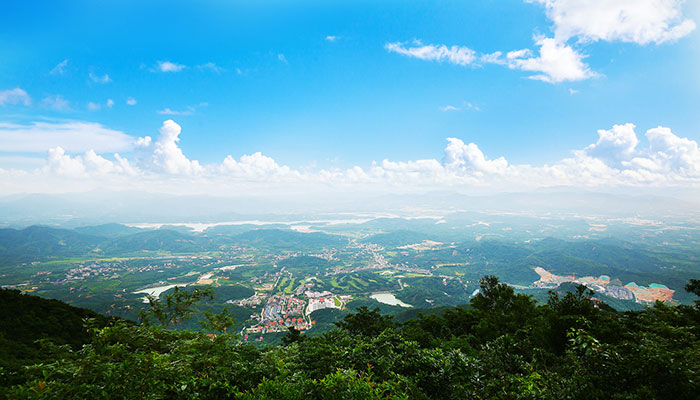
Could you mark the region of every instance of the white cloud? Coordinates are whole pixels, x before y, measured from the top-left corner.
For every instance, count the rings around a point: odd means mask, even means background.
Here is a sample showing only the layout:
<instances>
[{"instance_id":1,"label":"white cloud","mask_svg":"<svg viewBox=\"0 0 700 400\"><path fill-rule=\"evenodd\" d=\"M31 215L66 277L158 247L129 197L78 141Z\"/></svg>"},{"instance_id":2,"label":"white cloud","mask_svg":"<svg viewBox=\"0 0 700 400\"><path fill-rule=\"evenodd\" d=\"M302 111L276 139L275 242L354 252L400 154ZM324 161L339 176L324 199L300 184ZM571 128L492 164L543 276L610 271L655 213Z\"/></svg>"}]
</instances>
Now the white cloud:
<instances>
[{"instance_id":1,"label":"white cloud","mask_svg":"<svg viewBox=\"0 0 700 400\"><path fill-rule=\"evenodd\" d=\"M460 109L454 106L450 105L446 105L446 106L440 108L441 111L456 111L460 110Z\"/></svg>"},{"instance_id":2,"label":"white cloud","mask_svg":"<svg viewBox=\"0 0 700 400\"><path fill-rule=\"evenodd\" d=\"M46 152L49 148L60 147L70 152L83 152L92 149L98 152L121 151L130 149L134 138L122 132L106 128L99 124L86 122L71 121L69 122L36 122L29 124L14 124L0 123L0 152Z\"/></svg>"},{"instance_id":3,"label":"white cloud","mask_svg":"<svg viewBox=\"0 0 700 400\"><path fill-rule=\"evenodd\" d=\"M138 151L143 155L141 162L147 167L153 166L162 171L169 174L173 174L192 175L201 173L204 170L197 160L189 160L178 146L179 138L181 127L172 120L166 120L160 130L160 136L153 142L150 137L141 138L136 142Z\"/></svg>"},{"instance_id":4,"label":"white cloud","mask_svg":"<svg viewBox=\"0 0 700 400\"><path fill-rule=\"evenodd\" d=\"M480 107L477 106L470 102L465 101L461 106L445 105L447 106L440 107L440 110L444 112L453 111L466 111L470 110L477 111L481 111Z\"/></svg>"},{"instance_id":5,"label":"white cloud","mask_svg":"<svg viewBox=\"0 0 700 400\"><path fill-rule=\"evenodd\" d=\"M631 159L634 155L639 142L634 130L636 125L629 123L622 125L614 125L611 130L598 130L599 138L597 142L586 147L583 151L587 156L603 160L606 164L618 166L623 161Z\"/></svg>"},{"instance_id":6,"label":"white cloud","mask_svg":"<svg viewBox=\"0 0 700 400\"><path fill-rule=\"evenodd\" d=\"M130 106L133 106L137 104L137 100L136 99L132 97L128 97L126 101L126 104Z\"/></svg>"},{"instance_id":7,"label":"white cloud","mask_svg":"<svg viewBox=\"0 0 700 400\"><path fill-rule=\"evenodd\" d=\"M280 52L277 56L277 59L281 62L288 64L288 61L285 55L281 53Z\"/></svg>"},{"instance_id":8,"label":"white cloud","mask_svg":"<svg viewBox=\"0 0 700 400\"><path fill-rule=\"evenodd\" d=\"M51 148L48 152L46 171L59 175L71 177L82 177L86 175L85 166L81 159L73 158L65 154L64 148L60 147Z\"/></svg>"},{"instance_id":9,"label":"white cloud","mask_svg":"<svg viewBox=\"0 0 700 400\"><path fill-rule=\"evenodd\" d=\"M31 105L31 97L27 93L27 92L20 88L11 89L0 91L0 106L21 104L25 106Z\"/></svg>"},{"instance_id":10,"label":"white cloud","mask_svg":"<svg viewBox=\"0 0 700 400\"><path fill-rule=\"evenodd\" d=\"M93 102L89 102L87 105L87 109L90 111L95 111L100 110L101 106L101 105L98 104Z\"/></svg>"},{"instance_id":11,"label":"white cloud","mask_svg":"<svg viewBox=\"0 0 700 400\"><path fill-rule=\"evenodd\" d=\"M478 59L475 51L467 47L455 46L448 47L444 45L422 45L418 40L411 46L405 46L402 42L387 43L384 48L388 51L406 56L428 61L447 62L463 66L471 65Z\"/></svg>"},{"instance_id":12,"label":"white cloud","mask_svg":"<svg viewBox=\"0 0 700 400\"><path fill-rule=\"evenodd\" d=\"M90 71L89 76L89 77L93 82L101 84L112 82L112 81L108 74L105 74L101 76L95 74L91 72Z\"/></svg>"},{"instance_id":13,"label":"white cloud","mask_svg":"<svg viewBox=\"0 0 700 400\"><path fill-rule=\"evenodd\" d=\"M646 131L646 136L650 144L647 154L648 165L653 167L648 169L659 171L678 171L681 175L689 177L700 177L700 152L697 142L686 138L681 138L673 134L669 128L659 127ZM631 163L640 162L642 158L634 158Z\"/></svg>"},{"instance_id":14,"label":"white cloud","mask_svg":"<svg viewBox=\"0 0 700 400\"><path fill-rule=\"evenodd\" d=\"M695 22L691 19L684 17L682 7L685 0L524 0L527 2L544 4L548 18L554 23L554 37L550 38L538 35L535 39L540 53L536 55L529 49L509 51L504 59L501 51L479 54L466 46L424 45L416 39L411 46L401 42L386 43L385 47L387 51L428 61L447 62L463 66L485 64L507 65L511 69L535 72L530 78L550 83L584 80L598 76L583 60L585 57L570 45L569 41L574 38L578 39L579 44L598 41L618 41L642 44L654 43L658 44L675 40L686 36L696 28Z\"/></svg>"},{"instance_id":15,"label":"white cloud","mask_svg":"<svg viewBox=\"0 0 700 400\"><path fill-rule=\"evenodd\" d=\"M507 171L508 163L503 157L493 160L488 160L475 143L465 144L462 140L455 138L447 138L448 144L445 149L444 164L446 168L453 170L459 170L479 175L483 175L484 173L502 175Z\"/></svg>"},{"instance_id":16,"label":"white cloud","mask_svg":"<svg viewBox=\"0 0 700 400\"><path fill-rule=\"evenodd\" d=\"M191 106L188 106L186 110L173 110L167 107L166 108L162 110L158 110L157 113L161 115L172 115L189 116L194 114L195 112L195 108Z\"/></svg>"},{"instance_id":17,"label":"white cloud","mask_svg":"<svg viewBox=\"0 0 700 400\"><path fill-rule=\"evenodd\" d=\"M66 153L64 149L59 146L49 150L46 165L42 170L51 174L73 178L86 178L92 176L102 176L112 174L121 174L133 176L139 172L125 159L115 153L114 155L115 161L109 160L99 155L93 150L89 150L82 155L72 157Z\"/></svg>"},{"instance_id":18,"label":"white cloud","mask_svg":"<svg viewBox=\"0 0 700 400\"><path fill-rule=\"evenodd\" d=\"M106 105L108 108L112 108L114 105L114 101L112 99L108 99L106 103Z\"/></svg>"},{"instance_id":19,"label":"white cloud","mask_svg":"<svg viewBox=\"0 0 700 400\"><path fill-rule=\"evenodd\" d=\"M489 54L481 54L479 57L479 61L484 64L496 64L503 65L507 62L502 58L503 54L501 51L497 51Z\"/></svg>"},{"instance_id":20,"label":"white cloud","mask_svg":"<svg viewBox=\"0 0 700 400\"><path fill-rule=\"evenodd\" d=\"M227 70L223 68L212 62L208 62L208 63L197 65L196 68L201 70L205 70L217 73L225 72Z\"/></svg>"},{"instance_id":21,"label":"white cloud","mask_svg":"<svg viewBox=\"0 0 700 400\"><path fill-rule=\"evenodd\" d=\"M184 65L168 61L158 61L157 64L157 70L161 72L179 72L186 68L186 66Z\"/></svg>"},{"instance_id":22,"label":"white cloud","mask_svg":"<svg viewBox=\"0 0 700 400\"><path fill-rule=\"evenodd\" d=\"M530 49L525 49L508 52L505 59L500 51L487 54L479 54L468 47L437 45L422 45L419 41L415 41L413 46L407 46L399 42L386 44L385 47L387 51L427 61L447 62L463 66L477 66L483 64L507 65L509 68L535 72L530 78L550 83L582 80L597 76L583 61L583 56L577 52L569 45L562 44L551 38L538 38L535 43L540 47L539 55L535 56Z\"/></svg>"},{"instance_id":23,"label":"white cloud","mask_svg":"<svg viewBox=\"0 0 700 400\"><path fill-rule=\"evenodd\" d=\"M329 35L325 37L325 40L329 42L334 42L338 40L339 38L338 36L330 35Z\"/></svg>"},{"instance_id":24,"label":"white cloud","mask_svg":"<svg viewBox=\"0 0 700 400\"><path fill-rule=\"evenodd\" d=\"M545 6L548 18L553 21L556 39L561 42L565 42L572 38L578 38L582 41L615 41L632 42L640 44L659 43L677 40L687 35L696 28L695 21L684 17L682 7L685 0L525 0L532 2L538 2Z\"/></svg>"},{"instance_id":25,"label":"white cloud","mask_svg":"<svg viewBox=\"0 0 700 400\"><path fill-rule=\"evenodd\" d=\"M195 115L198 108L207 107L209 103L205 102L202 102L194 106L188 106L183 110L174 110L167 107L161 110L156 110L157 114L164 115L171 115L188 116Z\"/></svg>"},{"instance_id":26,"label":"white cloud","mask_svg":"<svg viewBox=\"0 0 700 400\"><path fill-rule=\"evenodd\" d=\"M230 154L225 158L220 167L221 174L233 176L247 180L277 179L286 178L297 178L301 175L298 171L293 171L287 166L281 166L277 164L275 160L260 153L261 152L257 152L251 155L244 155L237 161Z\"/></svg>"},{"instance_id":27,"label":"white cloud","mask_svg":"<svg viewBox=\"0 0 700 400\"><path fill-rule=\"evenodd\" d=\"M566 81L578 81L597 76L582 60L583 56L575 51L572 47L558 42L552 38L540 38L535 42L540 47L539 56L533 56L530 50L520 50L507 53L508 66L513 69L535 72L539 73L529 78L551 83L558 83Z\"/></svg>"},{"instance_id":28,"label":"white cloud","mask_svg":"<svg viewBox=\"0 0 700 400\"><path fill-rule=\"evenodd\" d=\"M52 96L48 96L43 99L41 103L43 107L58 111L70 111L71 109L69 101L65 99L62 95L54 95Z\"/></svg>"},{"instance_id":29,"label":"white cloud","mask_svg":"<svg viewBox=\"0 0 700 400\"><path fill-rule=\"evenodd\" d=\"M147 187L157 182L160 189L178 191L183 185L196 190L204 188L229 193L244 187L269 191L272 183L276 191L293 190L300 191L323 190L330 186L357 191L367 189L390 192L394 190L419 192L438 189L479 187L488 190L517 190L554 186L587 187L700 187L700 149L696 141L677 136L669 128L659 127L647 130L644 145L636 135L634 125L630 123L599 130L597 142L573 151L572 155L548 165L510 164L505 157L490 158L476 143L468 143L458 138L448 138L441 158L398 161L385 159L365 167L355 166L346 169L334 168L318 170L314 167L291 168L260 152L241 156L238 160L229 154L221 163L203 165L187 157L179 146L181 127L171 119L164 122L156 139L147 136L136 139L126 137L134 147L134 163L116 154L111 157L104 156L97 146L88 146L88 140L81 140L80 155L67 150L63 144L51 147L46 166L37 173L101 185L108 184ZM27 151L26 147L14 146L6 150L8 124L0 124L0 151ZM4 187L22 187L19 176L17 182L3 182Z\"/></svg>"},{"instance_id":30,"label":"white cloud","mask_svg":"<svg viewBox=\"0 0 700 400\"><path fill-rule=\"evenodd\" d=\"M51 75L63 75L68 64L69 61L70 60L66 59L56 65L50 72Z\"/></svg>"}]
</instances>

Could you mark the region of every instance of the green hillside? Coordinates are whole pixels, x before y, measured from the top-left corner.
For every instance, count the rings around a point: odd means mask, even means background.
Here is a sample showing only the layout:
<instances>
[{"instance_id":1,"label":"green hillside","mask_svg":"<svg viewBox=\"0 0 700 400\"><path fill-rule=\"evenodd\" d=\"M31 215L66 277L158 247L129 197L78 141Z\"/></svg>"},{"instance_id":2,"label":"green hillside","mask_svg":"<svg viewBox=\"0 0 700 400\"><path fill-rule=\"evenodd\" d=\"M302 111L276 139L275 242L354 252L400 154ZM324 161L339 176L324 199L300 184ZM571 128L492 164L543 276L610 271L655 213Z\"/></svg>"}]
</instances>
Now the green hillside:
<instances>
[{"instance_id":1,"label":"green hillside","mask_svg":"<svg viewBox=\"0 0 700 400\"><path fill-rule=\"evenodd\" d=\"M72 349L77 350L84 344L89 343L91 339L84 324L84 318L94 319L94 326L99 327L105 326L110 319L104 316L83 308L77 308L60 301L22 294L17 290L0 289L0 368L5 369L5 374L0 374L0 386L17 381L23 376L22 366L51 360L52 354L46 352L45 348L37 341L48 340L59 345L69 345Z\"/></svg>"},{"instance_id":2,"label":"green hillside","mask_svg":"<svg viewBox=\"0 0 700 400\"><path fill-rule=\"evenodd\" d=\"M54 347L41 356L42 362L18 373L5 367L0 372L6 385L0 387L0 397L46 399L86 398L125 399L374 399L696 399L700 388L700 301L696 306L656 304L643 310L620 313L593 298L583 286L551 293L546 303L539 305L529 296L518 293L492 276L480 280L480 292L466 306L444 307L424 313L412 309L393 318L364 306L341 314L342 320L330 324L338 310L324 310L317 315L325 333L310 336L293 330L278 339L280 344L258 347L241 342L239 333L225 329L232 326L231 314L208 314L204 324L219 334L211 336L189 330L173 330L157 325L116 322L107 328L94 330L83 349ZM81 335L73 318L76 308L7 291L10 305L25 312L5 313L3 322L26 326L24 333L3 328L5 348L40 337L66 342L66 335L47 322L36 321L37 317L63 309L68 311L67 327ZM153 313L166 319L186 314L198 292L190 290L168 299L167 303L154 303ZM686 289L700 295L700 282L694 280ZM75 342L80 343L86 336L78 336Z\"/></svg>"},{"instance_id":3,"label":"green hillside","mask_svg":"<svg viewBox=\"0 0 700 400\"><path fill-rule=\"evenodd\" d=\"M70 230L39 226L32 226L21 230L11 229L0 229L0 264L9 265L17 263L48 259L55 259L89 253L96 249L105 239L101 237L84 234Z\"/></svg>"}]
</instances>

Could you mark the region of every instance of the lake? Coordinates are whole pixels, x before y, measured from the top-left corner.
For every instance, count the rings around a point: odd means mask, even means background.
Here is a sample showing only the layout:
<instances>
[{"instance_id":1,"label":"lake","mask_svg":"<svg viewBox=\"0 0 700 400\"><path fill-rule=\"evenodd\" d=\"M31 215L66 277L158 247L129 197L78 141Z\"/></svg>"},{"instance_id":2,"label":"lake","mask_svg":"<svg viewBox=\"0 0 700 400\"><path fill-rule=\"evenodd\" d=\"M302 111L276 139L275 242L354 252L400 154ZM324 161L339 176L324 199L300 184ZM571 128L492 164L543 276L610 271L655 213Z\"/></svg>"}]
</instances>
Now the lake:
<instances>
[{"instance_id":1,"label":"lake","mask_svg":"<svg viewBox=\"0 0 700 400\"><path fill-rule=\"evenodd\" d=\"M155 287L148 288L133 292L133 293L137 294L142 293L158 298L162 293L172 288L177 287L185 287L185 284L174 284L170 285L167 285ZM143 298L144 303L148 303L148 297Z\"/></svg>"},{"instance_id":2,"label":"lake","mask_svg":"<svg viewBox=\"0 0 700 400\"><path fill-rule=\"evenodd\" d=\"M412 307L412 305L405 303L398 299L391 293L378 293L370 295L370 298L374 299L379 302L385 304L396 306L407 307Z\"/></svg>"}]
</instances>

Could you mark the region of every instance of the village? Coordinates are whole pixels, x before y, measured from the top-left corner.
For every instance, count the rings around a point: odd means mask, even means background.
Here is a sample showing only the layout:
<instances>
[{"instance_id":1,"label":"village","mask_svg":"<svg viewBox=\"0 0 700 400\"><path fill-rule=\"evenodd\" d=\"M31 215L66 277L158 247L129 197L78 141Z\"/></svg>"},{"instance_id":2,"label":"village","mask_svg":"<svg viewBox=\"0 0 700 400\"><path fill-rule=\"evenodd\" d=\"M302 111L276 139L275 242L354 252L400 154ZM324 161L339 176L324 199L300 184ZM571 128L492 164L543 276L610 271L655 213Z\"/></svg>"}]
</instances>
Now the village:
<instances>
[{"instance_id":1,"label":"village","mask_svg":"<svg viewBox=\"0 0 700 400\"><path fill-rule=\"evenodd\" d=\"M321 292L307 291L304 294L308 301L294 295L286 295L276 294L269 297L260 314L250 316L258 323L244 329L244 340L248 340L249 334L260 335L256 340L262 340L262 335L266 333L285 332L290 328L294 328L300 331L310 330L316 323L311 317L312 312L327 308L343 309L352 296L339 296L327 291ZM251 306L261 301L261 295L257 292L252 298L241 301L240 305L247 305Z\"/></svg>"}]
</instances>

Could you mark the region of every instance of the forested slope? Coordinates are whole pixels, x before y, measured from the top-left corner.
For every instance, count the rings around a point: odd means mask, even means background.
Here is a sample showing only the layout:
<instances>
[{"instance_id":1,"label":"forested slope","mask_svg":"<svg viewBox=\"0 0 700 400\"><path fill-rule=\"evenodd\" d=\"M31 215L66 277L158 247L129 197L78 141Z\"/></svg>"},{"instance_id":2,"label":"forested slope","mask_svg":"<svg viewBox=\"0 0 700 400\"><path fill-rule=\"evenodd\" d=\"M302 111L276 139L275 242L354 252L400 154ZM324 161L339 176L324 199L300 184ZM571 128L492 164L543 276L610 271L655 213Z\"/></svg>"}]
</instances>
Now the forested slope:
<instances>
[{"instance_id":1,"label":"forested slope","mask_svg":"<svg viewBox=\"0 0 700 400\"><path fill-rule=\"evenodd\" d=\"M361 308L338 323L338 328L317 337L308 337L292 329L283 339L284 345L260 348L240 342L240 336L230 329L232 321L225 315L208 315L204 328L219 335L166 329L169 322L184 314L195 298L196 292L176 292L169 302L152 304L154 313L165 326L116 322L108 328L90 331L91 341L81 350L69 347L52 349L51 360L30 368L25 383L4 389L2 394L11 398L74 399L80 398L133 399L461 399L696 399L700 389L700 304L671 306L660 303L642 311L620 313L591 298L584 286L565 294L552 293L546 305L538 305L528 296L518 293L492 276L482 279L480 291L467 307L445 308L441 314L420 315L401 324L375 310ZM700 281L691 281L686 289L700 295Z\"/></svg>"}]
</instances>

